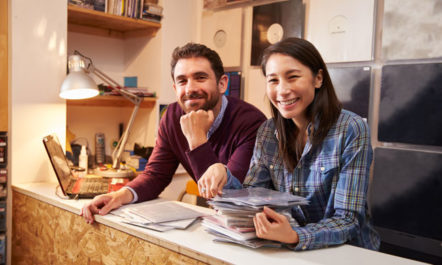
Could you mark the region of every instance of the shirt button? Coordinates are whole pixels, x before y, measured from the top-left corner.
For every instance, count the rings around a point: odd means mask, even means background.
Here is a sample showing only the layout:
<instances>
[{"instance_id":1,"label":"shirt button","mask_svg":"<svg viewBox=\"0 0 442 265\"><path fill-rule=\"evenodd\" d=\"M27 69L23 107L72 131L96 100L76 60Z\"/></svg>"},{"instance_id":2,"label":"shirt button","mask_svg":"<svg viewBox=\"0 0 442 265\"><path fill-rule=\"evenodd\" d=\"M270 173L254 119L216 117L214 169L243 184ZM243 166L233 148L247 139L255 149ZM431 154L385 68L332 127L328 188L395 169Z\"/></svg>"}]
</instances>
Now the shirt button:
<instances>
[{"instance_id":1,"label":"shirt button","mask_svg":"<svg viewBox=\"0 0 442 265\"><path fill-rule=\"evenodd\" d=\"M294 190L296 191L294 192L298 192L299 190L299 188L297 186Z\"/></svg>"},{"instance_id":2,"label":"shirt button","mask_svg":"<svg viewBox=\"0 0 442 265\"><path fill-rule=\"evenodd\" d=\"M270 169L273 169L274 166L272 165L270 165Z\"/></svg>"},{"instance_id":3,"label":"shirt button","mask_svg":"<svg viewBox=\"0 0 442 265\"><path fill-rule=\"evenodd\" d=\"M320 170L323 171L325 170L325 167L321 167Z\"/></svg>"}]
</instances>

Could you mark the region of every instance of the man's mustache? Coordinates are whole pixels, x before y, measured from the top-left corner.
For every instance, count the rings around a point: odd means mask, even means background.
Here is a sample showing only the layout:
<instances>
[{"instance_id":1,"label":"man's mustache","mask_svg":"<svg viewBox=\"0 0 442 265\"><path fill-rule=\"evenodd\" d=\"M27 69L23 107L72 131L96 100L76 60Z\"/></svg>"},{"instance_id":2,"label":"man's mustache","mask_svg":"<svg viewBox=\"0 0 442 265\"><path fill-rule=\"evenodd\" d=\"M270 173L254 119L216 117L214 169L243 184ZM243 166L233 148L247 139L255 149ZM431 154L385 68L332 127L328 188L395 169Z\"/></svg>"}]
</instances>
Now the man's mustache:
<instances>
[{"instance_id":1,"label":"man's mustache","mask_svg":"<svg viewBox=\"0 0 442 265\"><path fill-rule=\"evenodd\" d=\"M207 98L207 95L203 93L190 93L192 94L187 94L182 97L183 100L194 99L200 99Z\"/></svg>"}]
</instances>

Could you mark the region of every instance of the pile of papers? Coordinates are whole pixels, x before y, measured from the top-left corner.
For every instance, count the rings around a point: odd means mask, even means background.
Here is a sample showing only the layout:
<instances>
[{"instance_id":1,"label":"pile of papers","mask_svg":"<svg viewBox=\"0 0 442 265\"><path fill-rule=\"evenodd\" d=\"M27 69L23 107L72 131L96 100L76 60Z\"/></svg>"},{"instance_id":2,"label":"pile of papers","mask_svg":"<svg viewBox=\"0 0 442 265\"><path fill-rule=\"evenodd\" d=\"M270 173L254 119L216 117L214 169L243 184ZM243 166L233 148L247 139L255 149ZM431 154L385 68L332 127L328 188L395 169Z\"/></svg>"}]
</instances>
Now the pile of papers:
<instances>
[{"instance_id":1,"label":"pile of papers","mask_svg":"<svg viewBox=\"0 0 442 265\"><path fill-rule=\"evenodd\" d=\"M291 209L296 206L309 204L305 198L288 193L257 187L251 188L235 190L223 189L223 196L217 196L208 202L218 213L215 215L203 217L202 224L206 227L208 232L215 235L214 241L221 242L229 242L244 245L249 247L256 248L264 246L278 247L282 244L276 242L257 238L253 222L253 218L257 212L263 212L263 207L266 206L287 217L292 227L298 226L297 222L291 215Z\"/></svg>"},{"instance_id":2,"label":"pile of papers","mask_svg":"<svg viewBox=\"0 0 442 265\"><path fill-rule=\"evenodd\" d=\"M121 220L121 222L161 232L176 229L185 229L193 223L197 218L207 215L207 213L193 209L191 206L181 202L173 201L166 201L159 199L157 200L134 204L125 205L111 212L111 214L118 216Z\"/></svg>"}]
</instances>

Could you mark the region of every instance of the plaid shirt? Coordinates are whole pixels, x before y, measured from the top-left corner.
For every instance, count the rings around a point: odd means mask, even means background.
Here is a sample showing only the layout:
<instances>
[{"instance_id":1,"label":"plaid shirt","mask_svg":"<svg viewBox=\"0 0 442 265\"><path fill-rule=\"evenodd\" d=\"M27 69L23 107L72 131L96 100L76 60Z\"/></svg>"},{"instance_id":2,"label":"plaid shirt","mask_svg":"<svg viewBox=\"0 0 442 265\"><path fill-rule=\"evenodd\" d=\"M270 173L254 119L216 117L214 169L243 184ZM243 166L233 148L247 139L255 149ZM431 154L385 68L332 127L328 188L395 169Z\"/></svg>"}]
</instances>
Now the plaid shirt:
<instances>
[{"instance_id":1,"label":"plaid shirt","mask_svg":"<svg viewBox=\"0 0 442 265\"><path fill-rule=\"evenodd\" d=\"M299 243L291 248L298 250L314 249L346 243L370 249L377 250L380 244L380 238L369 221L367 202L367 192L369 181L369 170L372 159L372 151L368 126L360 117L343 109L337 122L333 125L323 142L321 148L313 149L311 143L307 141L300 160L293 172L289 172L284 166L282 158L278 151L278 139L273 120L269 119L259 129L249 171L244 182L244 186L255 186L264 187L305 197L309 200L310 205L294 208L292 214L301 226L293 228L299 236ZM228 172L228 181L225 188L241 188L240 182ZM308 129L310 131L311 123Z\"/></svg>"}]
</instances>

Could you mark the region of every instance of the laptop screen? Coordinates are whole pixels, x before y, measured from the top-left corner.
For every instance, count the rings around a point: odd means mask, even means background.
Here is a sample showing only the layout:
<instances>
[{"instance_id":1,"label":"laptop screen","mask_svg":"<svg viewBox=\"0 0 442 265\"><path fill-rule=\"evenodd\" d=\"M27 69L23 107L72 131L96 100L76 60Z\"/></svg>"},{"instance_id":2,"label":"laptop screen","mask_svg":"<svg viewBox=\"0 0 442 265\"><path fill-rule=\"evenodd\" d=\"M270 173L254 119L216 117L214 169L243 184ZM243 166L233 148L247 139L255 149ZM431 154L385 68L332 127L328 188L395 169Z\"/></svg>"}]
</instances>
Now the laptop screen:
<instances>
[{"instance_id":1,"label":"laptop screen","mask_svg":"<svg viewBox=\"0 0 442 265\"><path fill-rule=\"evenodd\" d=\"M71 171L62 148L56 135L49 135L43 138L43 142L51 162L63 191L66 193L67 188L68 188L71 177Z\"/></svg>"}]
</instances>

